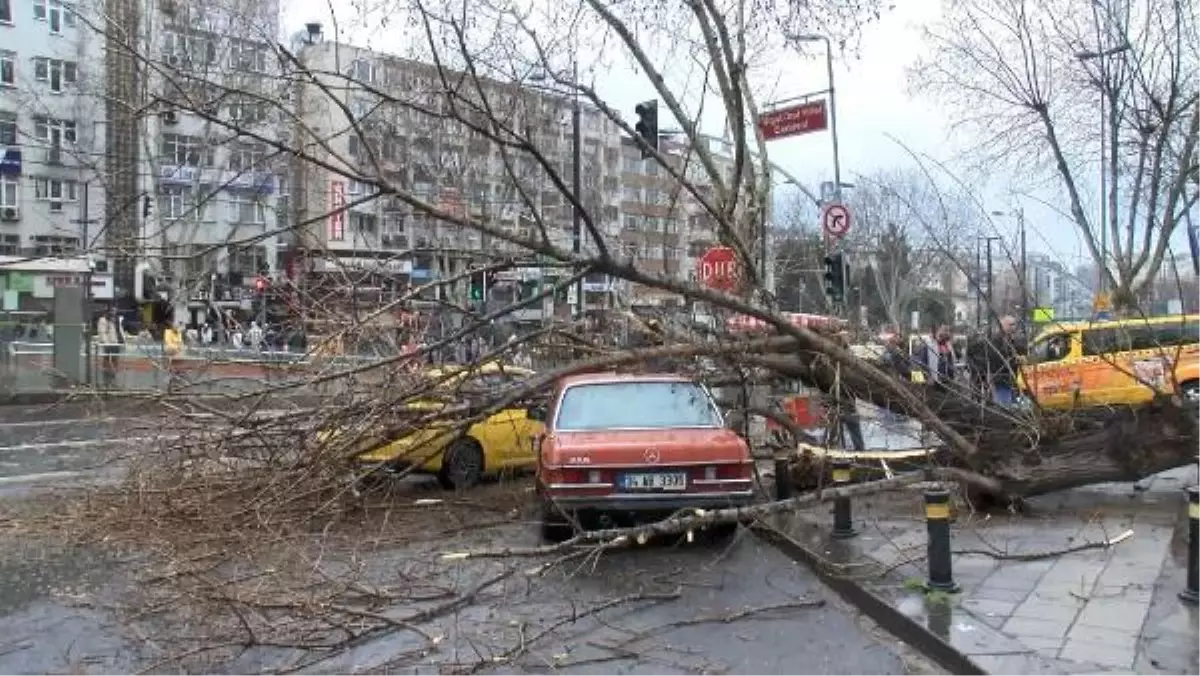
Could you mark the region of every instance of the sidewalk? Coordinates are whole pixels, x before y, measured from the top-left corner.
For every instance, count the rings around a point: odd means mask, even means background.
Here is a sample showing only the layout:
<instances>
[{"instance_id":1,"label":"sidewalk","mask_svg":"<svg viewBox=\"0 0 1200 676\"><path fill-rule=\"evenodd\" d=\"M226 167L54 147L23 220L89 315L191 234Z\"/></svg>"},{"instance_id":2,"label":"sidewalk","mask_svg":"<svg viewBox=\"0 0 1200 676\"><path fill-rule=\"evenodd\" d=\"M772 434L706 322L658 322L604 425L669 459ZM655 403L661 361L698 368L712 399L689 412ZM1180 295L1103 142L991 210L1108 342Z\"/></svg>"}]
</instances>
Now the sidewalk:
<instances>
[{"instance_id":1,"label":"sidewalk","mask_svg":"<svg viewBox=\"0 0 1200 676\"><path fill-rule=\"evenodd\" d=\"M1034 499L1027 514L979 515L959 512L952 531L953 569L961 594L924 594L926 535L920 489L856 500L853 505L857 537L839 542L827 538L833 520L826 509L782 516L774 525L793 539L828 559L842 575L851 577L942 638L989 673L1103 673L1196 674L1199 670L1197 609L1176 598L1185 586L1186 499L1181 488L1197 482L1195 466L1165 473L1144 482L1147 490L1134 492L1132 484L1105 484ZM1111 540L1132 529L1133 535L1113 546L1027 560L1013 558Z\"/></svg>"}]
</instances>

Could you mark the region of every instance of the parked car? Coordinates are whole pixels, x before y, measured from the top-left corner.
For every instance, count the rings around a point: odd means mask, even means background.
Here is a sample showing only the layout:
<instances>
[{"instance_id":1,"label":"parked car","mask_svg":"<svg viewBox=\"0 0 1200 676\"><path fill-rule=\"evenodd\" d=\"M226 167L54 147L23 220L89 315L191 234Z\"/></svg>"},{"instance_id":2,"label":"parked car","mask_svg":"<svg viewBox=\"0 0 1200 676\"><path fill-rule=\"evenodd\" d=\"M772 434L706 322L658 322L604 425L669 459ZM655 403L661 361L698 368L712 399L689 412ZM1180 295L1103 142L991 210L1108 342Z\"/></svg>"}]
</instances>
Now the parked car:
<instances>
[{"instance_id":1,"label":"parked car","mask_svg":"<svg viewBox=\"0 0 1200 676\"><path fill-rule=\"evenodd\" d=\"M546 421L545 434L537 439L539 448L536 483L542 534L547 539L560 539L570 534L573 526L602 527L661 518L686 508L715 509L747 505L754 501L753 466L748 443L726 425L708 389L679 375L606 374L573 375L558 382L544 410L535 409L532 415Z\"/></svg>"},{"instance_id":2,"label":"parked car","mask_svg":"<svg viewBox=\"0 0 1200 676\"><path fill-rule=\"evenodd\" d=\"M472 487L483 477L506 471L532 470L536 464L533 441L543 430L543 423L529 417L527 407L514 407L501 410L473 424L463 433L458 432L452 419L434 421L355 455L357 464L378 467L385 471L403 470L418 464L417 472L435 475L444 488L461 490ZM493 400L507 389L518 387L535 372L495 361L469 367L454 366L426 370L424 380L435 384L430 393L404 405L404 412L432 417L464 404ZM338 434L350 431L322 432L321 440L332 440Z\"/></svg>"}]
</instances>

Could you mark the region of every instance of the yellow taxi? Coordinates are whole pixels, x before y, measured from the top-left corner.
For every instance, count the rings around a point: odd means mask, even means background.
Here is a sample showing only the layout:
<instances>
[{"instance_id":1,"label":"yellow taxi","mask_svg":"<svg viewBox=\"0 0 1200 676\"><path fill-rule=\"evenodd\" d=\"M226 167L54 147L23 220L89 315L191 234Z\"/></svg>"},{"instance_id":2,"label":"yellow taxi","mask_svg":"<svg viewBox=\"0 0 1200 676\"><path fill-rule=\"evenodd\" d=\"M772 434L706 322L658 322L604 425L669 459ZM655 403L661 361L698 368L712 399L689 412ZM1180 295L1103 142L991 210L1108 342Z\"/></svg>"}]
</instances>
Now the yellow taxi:
<instances>
[{"instance_id":1,"label":"yellow taxi","mask_svg":"<svg viewBox=\"0 0 1200 676\"><path fill-rule=\"evenodd\" d=\"M1109 405L1134 405L1150 401L1155 395L1177 393L1191 403L1200 402L1200 314L1050 324L1031 344L1019 377L1021 389L1043 407L1057 409Z\"/></svg>"},{"instance_id":2,"label":"yellow taxi","mask_svg":"<svg viewBox=\"0 0 1200 676\"><path fill-rule=\"evenodd\" d=\"M461 434L453 420L438 420L355 456L357 463L391 469L415 468L417 472L434 474L445 489L464 489L475 485L482 477L508 471L531 469L537 464L533 440L545 429L542 423L529 417L527 408L506 408L476 422ZM493 401L504 393L520 387L535 372L495 361L469 367L451 366L424 371L425 381L433 384L429 394L405 405L406 412L435 414L465 403Z\"/></svg>"}]
</instances>

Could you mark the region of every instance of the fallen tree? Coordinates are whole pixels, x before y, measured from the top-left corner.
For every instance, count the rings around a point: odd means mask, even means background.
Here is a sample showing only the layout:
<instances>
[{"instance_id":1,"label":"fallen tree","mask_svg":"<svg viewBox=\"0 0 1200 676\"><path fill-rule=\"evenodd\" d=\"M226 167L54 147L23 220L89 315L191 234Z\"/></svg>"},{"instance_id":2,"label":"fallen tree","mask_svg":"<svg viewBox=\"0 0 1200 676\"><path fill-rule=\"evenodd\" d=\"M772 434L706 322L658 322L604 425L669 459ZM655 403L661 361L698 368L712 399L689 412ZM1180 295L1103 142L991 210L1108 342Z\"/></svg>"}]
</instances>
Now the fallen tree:
<instances>
[{"instance_id":1,"label":"fallen tree","mask_svg":"<svg viewBox=\"0 0 1200 676\"><path fill-rule=\"evenodd\" d=\"M895 385L919 399L926 409L972 444L968 451L948 445L938 459L999 483L1005 495L1016 498L1033 496L1067 488L1111 481L1134 481L1162 471L1196 462L1196 448L1200 444L1197 410L1175 397L1161 397L1146 405L1055 411L1036 408L1025 410L1000 407L955 389L923 386L892 379ZM906 400L878 386L879 371L869 363L844 358L836 362L826 354L813 352L789 352L784 347L771 354L757 354L749 360L776 375L794 378L828 393L840 386L843 396L852 396L906 416L916 413Z\"/></svg>"}]
</instances>

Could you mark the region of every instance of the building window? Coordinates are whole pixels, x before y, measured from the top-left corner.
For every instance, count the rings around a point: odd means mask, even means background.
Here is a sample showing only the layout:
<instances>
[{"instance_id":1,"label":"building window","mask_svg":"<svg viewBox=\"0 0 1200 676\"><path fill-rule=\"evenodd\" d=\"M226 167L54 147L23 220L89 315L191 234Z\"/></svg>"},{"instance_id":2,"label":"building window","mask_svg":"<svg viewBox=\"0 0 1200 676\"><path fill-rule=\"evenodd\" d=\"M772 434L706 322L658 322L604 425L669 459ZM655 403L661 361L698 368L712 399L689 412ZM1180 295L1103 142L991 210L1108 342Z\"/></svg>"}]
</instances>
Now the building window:
<instances>
[{"instance_id":1,"label":"building window","mask_svg":"<svg viewBox=\"0 0 1200 676\"><path fill-rule=\"evenodd\" d=\"M267 73L267 51L259 45L244 43L233 43L230 48L230 55L229 64L232 69L243 71L262 73Z\"/></svg>"},{"instance_id":2,"label":"building window","mask_svg":"<svg viewBox=\"0 0 1200 676\"><path fill-rule=\"evenodd\" d=\"M265 207L257 193L244 191L229 191L229 220L234 223L260 225L265 224Z\"/></svg>"},{"instance_id":3,"label":"building window","mask_svg":"<svg viewBox=\"0 0 1200 676\"><path fill-rule=\"evenodd\" d=\"M352 62L350 69L350 76L362 83L373 84L375 83L377 72L375 65L371 61L359 59Z\"/></svg>"},{"instance_id":4,"label":"building window","mask_svg":"<svg viewBox=\"0 0 1200 676\"><path fill-rule=\"evenodd\" d=\"M35 79L49 83L51 92L60 93L66 84L74 84L77 80L77 66L76 62L42 57L36 57L34 61Z\"/></svg>"},{"instance_id":5,"label":"building window","mask_svg":"<svg viewBox=\"0 0 1200 676\"><path fill-rule=\"evenodd\" d=\"M18 206L19 186L19 177L15 176L0 175L0 207L9 208L14 208Z\"/></svg>"},{"instance_id":6,"label":"building window","mask_svg":"<svg viewBox=\"0 0 1200 676\"><path fill-rule=\"evenodd\" d=\"M641 192L639 188L635 187L624 187L624 200L631 202L641 202Z\"/></svg>"},{"instance_id":7,"label":"building window","mask_svg":"<svg viewBox=\"0 0 1200 676\"><path fill-rule=\"evenodd\" d=\"M15 86L15 75L16 53L11 51L0 51L0 86ZM0 0L1 3L6 0Z\"/></svg>"},{"instance_id":8,"label":"building window","mask_svg":"<svg viewBox=\"0 0 1200 676\"><path fill-rule=\"evenodd\" d=\"M229 115L232 121L242 123L252 124L264 121L267 116L267 108L265 103L245 100L231 102L229 109Z\"/></svg>"},{"instance_id":9,"label":"building window","mask_svg":"<svg viewBox=\"0 0 1200 676\"><path fill-rule=\"evenodd\" d=\"M12 13L12 0L0 0L0 23L5 23L10 24L13 22Z\"/></svg>"},{"instance_id":10,"label":"building window","mask_svg":"<svg viewBox=\"0 0 1200 676\"><path fill-rule=\"evenodd\" d=\"M375 233L378 228L378 218L373 214L369 214L354 212L350 212L350 223L353 230L359 233Z\"/></svg>"},{"instance_id":11,"label":"building window","mask_svg":"<svg viewBox=\"0 0 1200 676\"><path fill-rule=\"evenodd\" d=\"M0 146L8 146L17 145L17 125L18 117L16 113L0 111Z\"/></svg>"},{"instance_id":12,"label":"building window","mask_svg":"<svg viewBox=\"0 0 1200 676\"><path fill-rule=\"evenodd\" d=\"M215 166L214 153L213 147L201 138L176 134L162 134L162 160L165 164L178 166L204 167L209 168Z\"/></svg>"},{"instance_id":13,"label":"building window","mask_svg":"<svg viewBox=\"0 0 1200 676\"><path fill-rule=\"evenodd\" d=\"M34 123L35 137L41 141L47 142L54 146L64 143L75 143L77 138L77 130L75 121L38 117L34 117Z\"/></svg>"},{"instance_id":14,"label":"building window","mask_svg":"<svg viewBox=\"0 0 1200 676\"><path fill-rule=\"evenodd\" d=\"M35 197L40 200L55 202L76 201L77 197L77 187L75 181L55 179L37 178L35 182Z\"/></svg>"},{"instance_id":15,"label":"building window","mask_svg":"<svg viewBox=\"0 0 1200 676\"><path fill-rule=\"evenodd\" d=\"M237 172L246 172L258 170L264 166L267 151L266 144L239 144L231 148L228 165L229 170Z\"/></svg>"},{"instance_id":16,"label":"building window","mask_svg":"<svg viewBox=\"0 0 1200 676\"><path fill-rule=\"evenodd\" d=\"M173 32L165 32L163 38L163 52L165 56L173 56L189 64L200 64L211 65L217 63L217 51L215 41L206 37L188 36Z\"/></svg>"},{"instance_id":17,"label":"building window","mask_svg":"<svg viewBox=\"0 0 1200 676\"><path fill-rule=\"evenodd\" d=\"M193 219L197 221L209 221L207 210L208 201L207 197L199 200L196 192L188 187L167 187L162 190L163 197L158 203L163 205L164 215L167 219Z\"/></svg>"}]
</instances>

